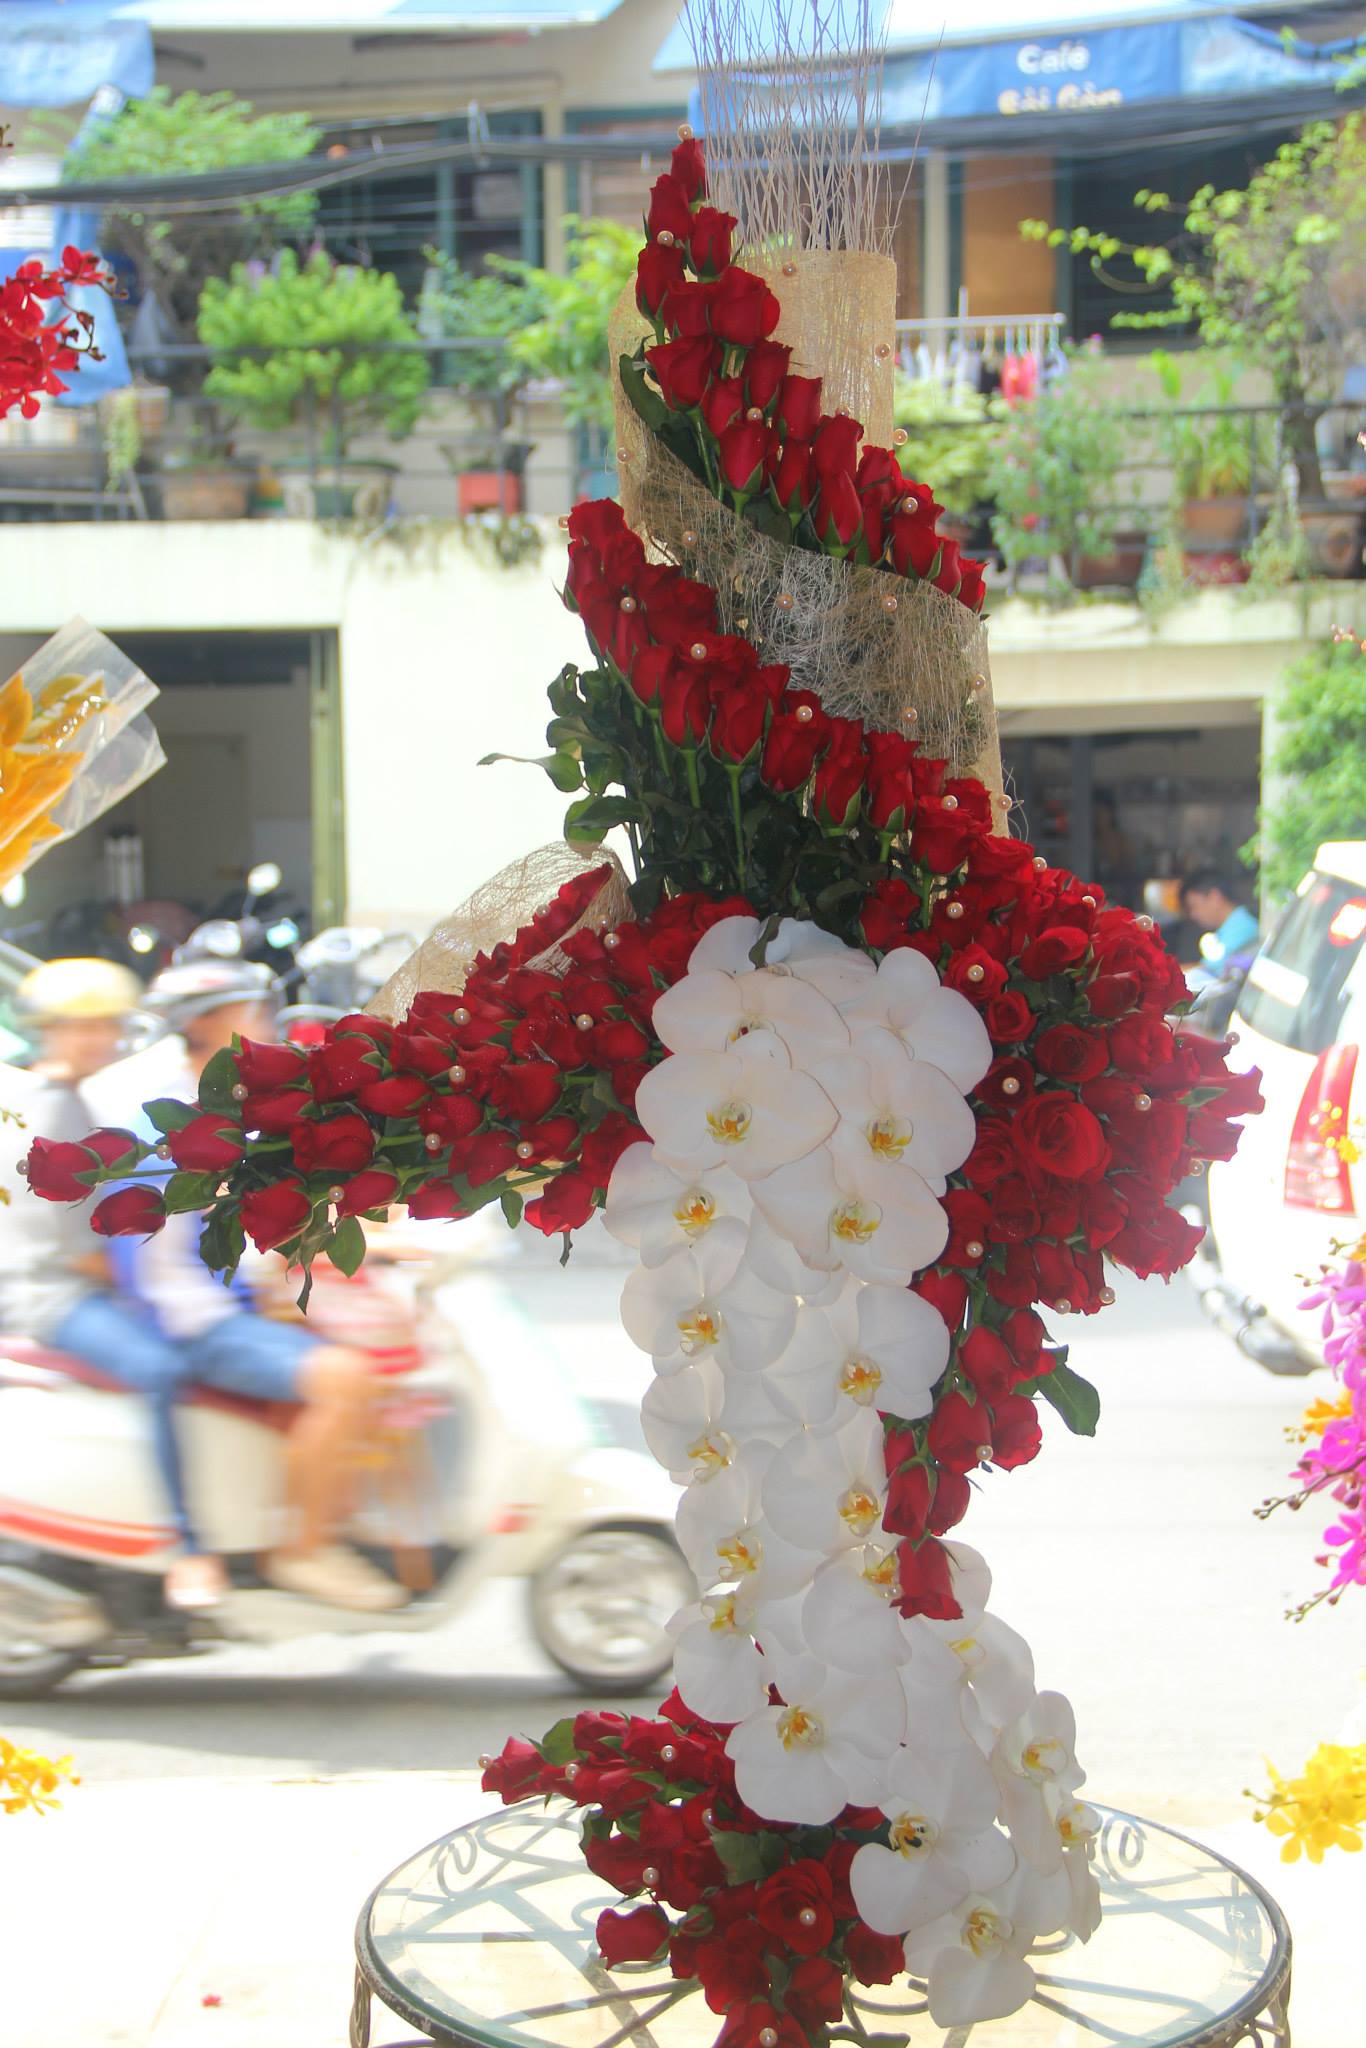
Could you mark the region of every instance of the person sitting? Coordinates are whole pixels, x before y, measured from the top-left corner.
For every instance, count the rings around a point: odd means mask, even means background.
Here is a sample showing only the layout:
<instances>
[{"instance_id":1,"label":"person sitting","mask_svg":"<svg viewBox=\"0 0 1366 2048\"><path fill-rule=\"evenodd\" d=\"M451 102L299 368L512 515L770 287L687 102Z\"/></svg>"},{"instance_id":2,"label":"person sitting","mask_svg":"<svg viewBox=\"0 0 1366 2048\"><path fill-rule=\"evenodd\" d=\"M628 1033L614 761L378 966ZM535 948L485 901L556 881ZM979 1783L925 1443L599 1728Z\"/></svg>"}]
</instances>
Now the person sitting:
<instances>
[{"instance_id":1,"label":"person sitting","mask_svg":"<svg viewBox=\"0 0 1366 2048\"><path fill-rule=\"evenodd\" d=\"M1248 956L1255 950L1259 936L1258 920L1252 911L1237 901L1225 875L1211 865L1197 870L1187 876L1180 887L1183 912L1204 935L1199 948L1202 961L1217 974L1223 973L1237 956Z\"/></svg>"},{"instance_id":2,"label":"person sitting","mask_svg":"<svg viewBox=\"0 0 1366 2048\"><path fill-rule=\"evenodd\" d=\"M149 1240L111 1239L111 1261L122 1296L140 1315L136 1361L119 1342L92 1362L129 1384L157 1387L174 1423L173 1402L188 1381L269 1402L298 1405L285 1443L285 1493L291 1534L264 1562L265 1575L277 1586L349 1609L377 1612L404 1604L406 1591L336 1536L350 1503L355 1453L365 1434L373 1381L365 1353L321 1339L303 1325L272 1321L258 1312L251 1289L241 1275L225 1289L198 1257L199 1218L182 1214ZM197 960L169 967L152 981L146 1003L178 1033L184 1048L183 1070L166 1092L193 1101L200 1077L212 1058L240 1037L267 1037L273 1030L276 986L268 968L245 961ZM172 1426L174 1468L168 1477L179 1506L185 1553L167 1590L175 1605L211 1605L228 1583L221 1561L202 1546L188 1502L178 1439ZM144 1122L137 1134L152 1140L159 1135Z\"/></svg>"}]
</instances>

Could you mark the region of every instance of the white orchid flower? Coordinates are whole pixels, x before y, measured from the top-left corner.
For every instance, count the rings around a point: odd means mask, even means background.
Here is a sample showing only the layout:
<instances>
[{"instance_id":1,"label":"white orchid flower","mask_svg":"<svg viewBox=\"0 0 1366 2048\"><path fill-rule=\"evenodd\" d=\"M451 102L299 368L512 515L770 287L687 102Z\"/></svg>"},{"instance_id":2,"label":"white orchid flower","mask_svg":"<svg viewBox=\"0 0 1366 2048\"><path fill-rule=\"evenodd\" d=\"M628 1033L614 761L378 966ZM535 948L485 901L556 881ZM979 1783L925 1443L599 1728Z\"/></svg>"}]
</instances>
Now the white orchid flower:
<instances>
[{"instance_id":1,"label":"white orchid flower","mask_svg":"<svg viewBox=\"0 0 1366 2048\"><path fill-rule=\"evenodd\" d=\"M870 1283L905 1286L938 1257L948 1239L948 1219L940 1202L913 1168L888 1166L861 1144L852 1151L825 1146L777 1169L753 1187L755 1202L776 1233L787 1237L807 1264L826 1270L841 1266Z\"/></svg>"},{"instance_id":2,"label":"white orchid flower","mask_svg":"<svg viewBox=\"0 0 1366 2048\"><path fill-rule=\"evenodd\" d=\"M829 1306L801 1308L790 1344L764 1374L776 1403L808 1428L819 1430L842 1424L856 1407L913 1419L931 1411L930 1391L948 1363L949 1332L937 1310L906 1289L850 1281Z\"/></svg>"},{"instance_id":3,"label":"white orchid flower","mask_svg":"<svg viewBox=\"0 0 1366 2048\"><path fill-rule=\"evenodd\" d=\"M889 1844L869 1843L858 1849L851 1868L851 1883L859 1916L878 1933L901 1935L937 1917L972 1892L990 1891L1012 1874L1016 1856L1005 1836L995 1827L997 1791L990 1767L978 1748L954 1721L947 1721L932 1740L918 1738L891 1758L881 1805L891 1825Z\"/></svg>"},{"instance_id":4,"label":"white orchid flower","mask_svg":"<svg viewBox=\"0 0 1366 2048\"><path fill-rule=\"evenodd\" d=\"M789 1070L773 1060L746 1051L742 1040L740 1049L730 1053L675 1054L650 1070L641 1082L636 1097L636 1111L662 1159L684 1177L694 1176L723 1165L748 1182L806 1155L826 1139L834 1127L837 1113L825 1092L810 1075Z\"/></svg>"},{"instance_id":5,"label":"white orchid flower","mask_svg":"<svg viewBox=\"0 0 1366 2048\"><path fill-rule=\"evenodd\" d=\"M818 1062L813 1071L841 1114L838 1145L866 1149L879 1164L918 1173L936 1195L945 1192L946 1175L964 1162L975 1142L976 1119L959 1087L934 1064L912 1057L902 1042L889 1030L870 1028L860 1034L852 1051Z\"/></svg>"},{"instance_id":6,"label":"white orchid flower","mask_svg":"<svg viewBox=\"0 0 1366 2048\"><path fill-rule=\"evenodd\" d=\"M914 1057L938 1068L964 1093L970 1092L988 1071L993 1055L990 1038L976 1008L958 992L944 988L932 964L915 950L902 948L885 955L874 978L844 1010L856 1038L862 1025L884 1026L897 1035Z\"/></svg>"},{"instance_id":7,"label":"white orchid flower","mask_svg":"<svg viewBox=\"0 0 1366 2048\"><path fill-rule=\"evenodd\" d=\"M948 1658L962 1692L961 1706L964 1720L985 1752L990 1752L1000 1731L1028 1708L1035 1695L1033 1657L1024 1638L996 1616L979 1612L975 1617L965 1616L948 1623L917 1617L907 1625L918 1655L932 1647L935 1659ZM907 1683L914 1683L914 1666Z\"/></svg>"},{"instance_id":8,"label":"white orchid flower","mask_svg":"<svg viewBox=\"0 0 1366 2048\"><path fill-rule=\"evenodd\" d=\"M743 1620L740 1596L736 1589L719 1589L676 1615L668 1627L675 1638L674 1675L680 1695L693 1712L720 1724L733 1724L760 1710L767 1703L768 1681L763 1656Z\"/></svg>"},{"instance_id":9,"label":"white orchid flower","mask_svg":"<svg viewBox=\"0 0 1366 2048\"><path fill-rule=\"evenodd\" d=\"M892 1670L907 1656L909 1648L900 1616L892 1603L898 1591L896 1547L883 1541L847 1550L820 1563L801 1606L802 1629L810 1653L831 1666L851 1672L874 1672Z\"/></svg>"},{"instance_id":10,"label":"white orchid flower","mask_svg":"<svg viewBox=\"0 0 1366 2048\"><path fill-rule=\"evenodd\" d=\"M781 1354L795 1325L796 1305L792 1297L770 1290L742 1264L745 1239L744 1227L732 1220L714 1226L696 1246L681 1248L655 1267L637 1267L624 1284L621 1305L623 1327L634 1342L653 1357L658 1372L675 1372L688 1360L708 1356L722 1366L739 1357L761 1366Z\"/></svg>"},{"instance_id":11,"label":"white orchid flower","mask_svg":"<svg viewBox=\"0 0 1366 2048\"><path fill-rule=\"evenodd\" d=\"M765 1819L819 1825L831 1821L847 1803L875 1804L888 1760L899 1743L904 1725L904 1701L894 1678L826 1672L822 1682L799 1696L784 1693L785 1704L764 1707L732 1729L725 1748L735 1765L737 1789L742 1800Z\"/></svg>"},{"instance_id":12,"label":"white orchid flower","mask_svg":"<svg viewBox=\"0 0 1366 2048\"><path fill-rule=\"evenodd\" d=\"M815 988L842 1009L871 987L875 977L874 964L866 955L807 921L783 919L764 949L765 970L785 970ZM720 921L703 936L691 955L689 972L718 969L735 975L755 966L752 955L764 927L753 917L737 917Z\"/></svg>"},{"instance_id":13,"label":"white orchid flower","mask_svg":"<svg viewBox=\"0 0 1366 2048\"><path fill-rule=\"evenodd\" d=\"M856 1409L841 1429L823 1434L803 1432L779 1448L768 1464L762 1494L764 1514L778 1535L790 1542L829 1555L863 1543L880 1531L886 1487L882 1424L876 1413Z\"/></svg>"},{"instance_id":14,"label":"white orchid flower","mask_svg":"<svg viewBox=\"0 0 1366 2048\"><path fill-rule=\"evenodd\" d=\"M822 993L787 969L756 969L747 965L743 972L691 967L686 975L658 998L651 1017L661 1042L673 1053L730 1052L743 1042L745 1051L776 1059L779 1064L809 1072L819 1060L849 1048L850 1031L836 1007Z\"/></svg>"},{"instance_id":15,"label":"white orchid flower","mask_svg":"<svg viewBox=\"0 0 1366 2048\"><path fill-rule=\"evenodd\" d=\"M722 1425L726 1382L712 1359L703 1357L667 1375L657 1375L645 1393L641 1406L642 1430L651 1453L679 1484L710 1479L731 1465L739 1447Z\"/></svg>"},{"instance_id":16,"label":"white orchid flower","mask_svg":"<svg viewBox=\"0 0 1366 2048\"><path fill-rule=\"evenodd\" d=\"M794 1432L791 1418L773 1399L769 1381L770 1369L752 1372L728 1371L724 1376L724 1393L720 1415L721 1428L741 1443L757 1436L776 1445L786 1442Z\"/></svg>"},{"instance_id":17,"label":"white orchid flower","mask_svg":"<svg viewBox=\"0 0 1366 2048\"><path fill-rule=\"evenodd\" d=\"M1004 1816L1020 1856L1038 1871L1046 1874L1062 1869L1063 1841L1056 1823L1061 1801L1066 1801L1084 1781L1085 1773L1075 1758L1075 1715L1064 1695L1047 1691L1038 1693L1028 1707L1000 1733L991 1756Z\"/></svg>"},{"instance_id":18,"label":"white orchid flower","mask_svg":"<svg viewBox=\"0 0 1366 2048\"><path fill-rule=\"evenodd\" d=\"M698 1241L721 1220L734 1219L747 1224L753 1206L745 1183L723 1167L689 1177L677 1174L658 1158L651 1143L643 1141L628 1148L620 1157L611 1175L604 1214L605 1226L618 1240L638 1250L644 1266L657 1266L675 1250Z\"/></svg>"},{"instance_id":19,"label":"white orchid flower","mask_svg":"<svg viewBox=\"0 0 1366 2048\"><path fill-rule=\"evenodd\" d=\"M848 1286L855 1285L842 1267L835 1265L828 1270L807 1264L789 1240L774 1229L762 1212L756 1209L751 1216L745 1259L751 1270L768 1285L778 1291L791 1293L808 1306L823 1306L839 1298Z\"/></svg>"},{"instance_id":20,"label":"white orchid flower","mask_svg":"<svg viewBox=\"0 0 1366 2048\"><path fill-rule=\"evenodd\" d=\"M1035 1987L1035 1973L1023 1959L1037 1938L1065 1925L1070 1899L1066 1876L1061 1870L1049 1877L1019 1866L1011 1876L989 1893L971 1893L946 1913L912 1932L904 1945L908 1970L927 1979L930 2011L935 2024L948 2029L1007 2016L1028 2001Z\"/></svg>"}]
</instances>

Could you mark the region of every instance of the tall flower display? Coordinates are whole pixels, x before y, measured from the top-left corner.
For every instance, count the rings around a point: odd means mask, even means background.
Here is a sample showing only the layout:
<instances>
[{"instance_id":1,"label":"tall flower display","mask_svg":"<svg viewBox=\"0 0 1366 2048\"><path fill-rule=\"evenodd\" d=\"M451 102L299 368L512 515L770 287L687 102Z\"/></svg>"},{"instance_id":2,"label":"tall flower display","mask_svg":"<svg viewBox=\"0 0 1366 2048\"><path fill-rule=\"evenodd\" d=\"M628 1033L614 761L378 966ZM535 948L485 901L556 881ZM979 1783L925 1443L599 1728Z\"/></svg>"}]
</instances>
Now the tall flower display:
<instances>
[{"instance_id":1,"label":"tall flower display","mask_svg":"<svg viewBox=\"0 0 1366 2048\"><path fill-rule=\"evenodd\" d=\"M1037 1454L1040 1399L1089 1433L1099 1403L1039 1314L1091 1315L1113 1299L1104 1265L1170 1275L1197 1239L1166 1198L1199 1159L1230 1156L1257 1081L1228 1073L1221 1048L1173 1031L1185 986L1152 927L1011 837L994 760L981 630L982 572L937 531L938 506L781 338L782 291L733 260L731 218L711 204L699 145L686 137L653 194L636 295L645 330L618 365L639 461L630 491L642 532L612 503L571 514L565 599L583 620L593 659L552 684L547 772L573 800L551 899L496 943L473 914L425 946L372 1013L343 1018L314 1052L244 1042L208 1068L197 1105L156 1104L155 1184L123 1186L93 1211L99 1232L148 1231L170 1210L203 1210L205 1260L230 1271L247 1241L355 1270L367 1219L400 1202L416 1215L458 1217L497 1200L510 1220L569 1237L598 1211L636 1258L621 1299L624 1327L654 1364L643 1420L651 1450L683 1486L677 1528L699 1595L674 1621L677 1687L655 1720L590 1710L487 1761L485 1785L508 1800L556 1792L581 1806L587 1865L631 1903L598 1923L606 1963L665 1958L723 2020L722 2040L773 2048L820 2044L840 2019L849 1983L922 1977L936 2021L955 2026L1011 2011L1030 1995L1035 1941L1096 1926L1088 1807L1071 1708L1037 1683L1028 1645L991 1607L988 1565L956 1535L978 1479ZM150 1148L108 1131L29 1155L33 1191L63 1201L135 1174ZM616 827L630 844L631 875L594 849Z\"/></svg>"}]
</instances>

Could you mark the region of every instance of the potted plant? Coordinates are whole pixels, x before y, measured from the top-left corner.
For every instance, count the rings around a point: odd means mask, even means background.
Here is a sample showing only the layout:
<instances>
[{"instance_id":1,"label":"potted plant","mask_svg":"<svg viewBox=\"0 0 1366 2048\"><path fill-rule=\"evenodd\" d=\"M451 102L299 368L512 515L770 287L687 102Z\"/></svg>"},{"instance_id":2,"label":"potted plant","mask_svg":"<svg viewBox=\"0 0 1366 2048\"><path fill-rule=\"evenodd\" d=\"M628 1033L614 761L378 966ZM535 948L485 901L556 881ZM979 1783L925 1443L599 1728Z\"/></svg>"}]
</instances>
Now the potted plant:
<instances>
[{"instance_id":1,"label":"potted plant","mask_svg":"<svg viewBox=\"0 0 1366 2048\"><path fill-rule=\"evenodd\" d=\"M967 546L987 498L990 461L991 417L987 398L970 388L946 392L926 380L913 379L898 369L894 389L894 424L907 437L896 449L902 472L909 480L932 483L936 499L943 505L945 516L938 522L939 530Z\"/></svg>"},{"instance_id":2,"label":"potted plant","mask_svg":"<svg viewBox=\"0 0 1366 2048\"><path fill-rule=\"evenodd\" d=\"M561 398L566 425L577 432L580 442L579 495L594 496L614 493L617 479L611 461L614 427L609 327L618 299L634 278L639 250L637 232L613 220L567 218L566 272L561 275L508 258L490 259L500 271L535 289L543 301L544 313L512 338L511 351L527 380L553 383Z\"/></svg>"},{"instance_id":3,"label":"potted plant","mask_svg":"<svg viewBox=\"0 0 1366 2048\"><path fill-rule=\"evenodd\" d=\"M1235 551L1245 532L1263 436L1259 435L1256 415L1233 411L1237 373L1226 363L1208 363L1206 380L1188 400L1182 367L1168 354L1157 350L1151 358L1167 406L1158 423L1158 446L1170 470L1173 505L1178 511L1187 553L1197 567Z\"/></svg>"},{"instance_id":4,"label":"potted plant","mask_svg":"<svg viewBox=\"0 0 1366 2048\"><path fill-rule=\"evenodd\" d=\"M1120 471L1130 450L1129 436L1114 406L1098 346L1068 348L1067 370L1032 399L1011 404L996 399L990 408L998 426L989 439L986 485L994 504L993 535L1013 578L1028 561L1047 558L1052 582L1066 589L1094 585L1111 569L1117 582L1129 574L1132 544L1121 561L1117 544L1123 534L1124 507L1118 496ZM1134 580L1142 557L1131 560Z\"/></svg>"},{"instance_id":5,"label":"potted plant","mask_svg":"<svg viewBox=\"0 0 1366 2048\"><path fill-rule=\"evenodd\" d=\"M426 340L453 343L446 373L475 418L474 430L441 448L457 475L458 512L463 517L491 509L512 517L523 510L523 471L533 443L508 435L509 414L528 373L510 346L512 339L541 316L545 304L539 290L526 280L511 276L466 271L450 255L428 249L429 268L418 307L418 327Z\"/></svg>"},{"instance_id":6,"label":"potted plant","mask_svg":"<svg viewBox=\"0 0 1366 2048\"><path fill-rule=\"evenodd\" d=\"M270 268L236 264L229 279L209 279L200 297L199 337L216 355L203 388L226 413L261 431L301 428L307 433L306 477L294 502L318 517L377 516L385 507L394 464L346 461L348 448L358 433L383 427L395 439L409 434L419 415L429 378L427 361L392 274L338 263L318 250L302 264L291 250L282 250ZM290 478L285 479L286 508L291 508Z\"/></svg>"}]
</instances>

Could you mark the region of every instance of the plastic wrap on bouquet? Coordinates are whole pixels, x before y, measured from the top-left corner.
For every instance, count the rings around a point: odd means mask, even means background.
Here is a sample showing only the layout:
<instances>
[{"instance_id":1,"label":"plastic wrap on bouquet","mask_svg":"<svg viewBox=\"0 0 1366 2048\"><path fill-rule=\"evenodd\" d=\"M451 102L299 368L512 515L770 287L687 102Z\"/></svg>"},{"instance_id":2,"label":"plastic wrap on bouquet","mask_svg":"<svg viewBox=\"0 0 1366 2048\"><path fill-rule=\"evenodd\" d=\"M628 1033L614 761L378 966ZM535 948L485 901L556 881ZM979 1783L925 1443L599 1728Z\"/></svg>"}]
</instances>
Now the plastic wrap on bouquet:
<instances>
[{"instance_id":1,"label":"plastic wrap on bouquet","mask_svg":"<svg viewBox=\"0 0 1366 2048\"><path fill-rule=\"evenodd\" d=\"M20 873L50 847L78 833L139 786L164 763L164 754L145 708L159 693L147 675L104 634L75 618L47 641L0 690L0 883Z\"/></svg>"}]
</instances>

